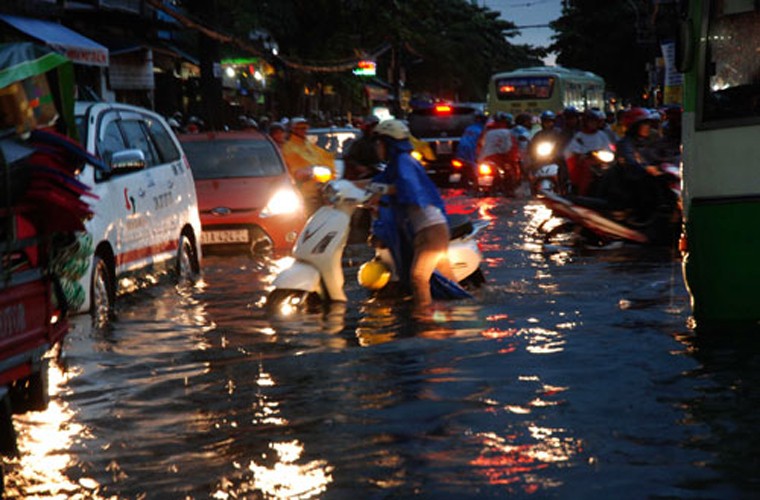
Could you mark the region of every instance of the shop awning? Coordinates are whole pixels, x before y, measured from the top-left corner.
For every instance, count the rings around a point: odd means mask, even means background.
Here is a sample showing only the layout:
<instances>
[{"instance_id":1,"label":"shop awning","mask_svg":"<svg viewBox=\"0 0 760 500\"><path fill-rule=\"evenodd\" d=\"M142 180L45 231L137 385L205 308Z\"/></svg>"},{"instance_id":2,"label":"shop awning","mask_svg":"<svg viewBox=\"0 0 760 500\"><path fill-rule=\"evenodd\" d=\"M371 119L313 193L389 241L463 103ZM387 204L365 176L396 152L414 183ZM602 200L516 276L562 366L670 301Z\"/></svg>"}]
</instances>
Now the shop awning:
<instances>
[{"instance_id":1,"label":"shop awning","mask_svg":"<svg viewBox=\"0 0 760 500\"><path fill-rule=\"evenodd\" d=\"M0 19L14 28L42 42L56 51L61 53L77 64L108 67L109 63L109 53L106 47L60 24L42 20L9 15L0 14Z\"/></svg>"}]
</instances>

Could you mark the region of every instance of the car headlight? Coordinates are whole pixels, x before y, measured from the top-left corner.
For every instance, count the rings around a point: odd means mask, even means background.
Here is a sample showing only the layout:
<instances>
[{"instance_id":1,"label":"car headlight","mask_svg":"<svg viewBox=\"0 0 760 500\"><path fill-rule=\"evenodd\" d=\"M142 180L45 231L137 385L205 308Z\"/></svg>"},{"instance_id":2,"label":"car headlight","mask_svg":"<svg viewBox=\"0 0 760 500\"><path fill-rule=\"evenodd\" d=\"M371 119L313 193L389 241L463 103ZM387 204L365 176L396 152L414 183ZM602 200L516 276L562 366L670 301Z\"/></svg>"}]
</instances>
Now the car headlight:
<instances>
[{"instance_id":1,"label":"car headlight","mask_svg":"<svg viewBox=\"0 0 760 500\"><path fill-rule=\"evenodd\" d=\"M295 213L300 212L303 208L303 202L301 197L293 188L287 187L278 189L271 197L259 214L263 217L268 217Z\"/></svg>"}]
</instances>

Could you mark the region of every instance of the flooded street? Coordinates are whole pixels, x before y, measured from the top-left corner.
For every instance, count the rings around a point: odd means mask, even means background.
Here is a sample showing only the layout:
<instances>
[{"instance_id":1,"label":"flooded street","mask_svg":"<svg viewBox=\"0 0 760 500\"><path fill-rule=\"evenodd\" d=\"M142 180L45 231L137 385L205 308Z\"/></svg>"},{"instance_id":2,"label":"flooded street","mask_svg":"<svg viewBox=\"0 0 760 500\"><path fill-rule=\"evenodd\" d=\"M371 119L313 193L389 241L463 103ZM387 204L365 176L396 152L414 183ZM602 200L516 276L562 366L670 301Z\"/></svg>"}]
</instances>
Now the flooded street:
<instances>
[{"instance_id":1,"label":"flooded street","mask_svg":"<svg viewBox=\"0 0 760 500\"><path fill-rule=\"evenodd\" d=\"M548 214L532 199L472 198L451 191L446 199L451 211L475 212L492 223L481 235L487 284L475 292L475 300L439 304L427 320L412 319L408 300L372 301L355 279L360 259L348 259L346 282L349 304L319 315L272 323L264 314L263 303L274 266L242 257L206 257L202 282L180 293L170 283L135 293L120 302L118 320L107 330L94 330L86 317L75 318L59 360L51 363L50 408L15 418L21 457L4 460L6 498L156 498L482 498L511 496L541 498L750 498L760 485L757 430L760 426L760 357L753 343L707 341L694 336L687 326L689 304L677 257L667 249L576 250L542 247L535 228Z\"/></svg>"}]
</instances>

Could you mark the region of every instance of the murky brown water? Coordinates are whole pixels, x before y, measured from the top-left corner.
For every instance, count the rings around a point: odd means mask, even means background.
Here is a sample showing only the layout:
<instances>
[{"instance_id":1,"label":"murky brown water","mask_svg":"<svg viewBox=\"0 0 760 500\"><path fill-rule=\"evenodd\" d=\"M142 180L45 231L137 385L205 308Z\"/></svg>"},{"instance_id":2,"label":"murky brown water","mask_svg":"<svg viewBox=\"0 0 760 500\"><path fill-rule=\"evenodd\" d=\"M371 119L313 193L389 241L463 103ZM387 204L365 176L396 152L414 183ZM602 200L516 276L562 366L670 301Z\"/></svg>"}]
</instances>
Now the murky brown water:
<instances>
[{"instance_id":1,"label":"murky brown water","mask_svg":"<svg viewBox=\"0 0 760 500\"><path fill-rule=\"evenodd\" d=\"M407 498L553 497L558 498L749 498L758 487L759 359L755 342L717 342L697 339L686 327L689 309L678 263L669 252L622 249L615 252L543 251L532 233L544 212L534 201L462 197L453 193L447 201L454 210L476 211L493 222L482 238L488 284L470 301L442 304L428 320L413 320L407 301L372 302L355 281L356 266L347 269L348 307L288 322L270 322L260 308L273 268L243 257L207 257L202 283L181 293L167 284L136 293L121 302L119 320L108 330L92 330L86 318L77 318L51 374L52 401L48 410L17 417L21 458L5 461L6 498Z\"/></svg>"}]
</instances>

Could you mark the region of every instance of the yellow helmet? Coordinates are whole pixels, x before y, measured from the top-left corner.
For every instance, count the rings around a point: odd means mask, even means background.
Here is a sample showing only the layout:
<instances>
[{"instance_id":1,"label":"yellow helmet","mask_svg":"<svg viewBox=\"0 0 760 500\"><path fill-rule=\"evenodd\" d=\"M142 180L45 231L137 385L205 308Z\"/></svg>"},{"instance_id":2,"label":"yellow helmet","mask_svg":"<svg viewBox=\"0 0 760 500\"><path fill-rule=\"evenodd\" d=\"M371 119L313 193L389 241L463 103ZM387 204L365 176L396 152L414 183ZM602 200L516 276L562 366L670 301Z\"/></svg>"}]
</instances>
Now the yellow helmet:
<instances>
[{"instance_id":1,"label":"yellow helmet","mask_svg":"<svg viewBox=\"0 0 760 500\"><path fill-rule=\"evenodd\" d=\"M390 281L391 273L387 266L380 261L375 259L364 263L360 268L357 276L359 284L364 287L373 290L377 290L382 288Z\"/></svg>"}]
</instances>

